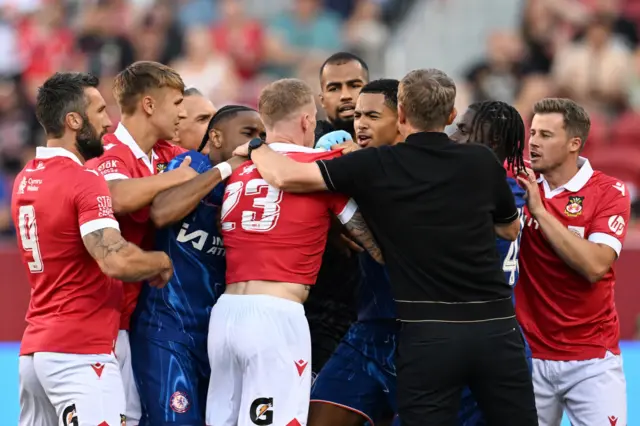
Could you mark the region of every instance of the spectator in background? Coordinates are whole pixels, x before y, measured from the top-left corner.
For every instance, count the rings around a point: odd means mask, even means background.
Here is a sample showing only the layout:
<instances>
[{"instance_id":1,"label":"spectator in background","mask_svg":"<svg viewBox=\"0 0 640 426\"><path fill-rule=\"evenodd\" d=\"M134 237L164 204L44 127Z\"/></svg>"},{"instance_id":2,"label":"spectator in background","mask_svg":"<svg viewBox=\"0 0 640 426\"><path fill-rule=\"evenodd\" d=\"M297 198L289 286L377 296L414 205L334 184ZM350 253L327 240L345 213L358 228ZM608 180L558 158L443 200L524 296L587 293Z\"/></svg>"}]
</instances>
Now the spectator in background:
<instances>
[{"instance_id":1,"label":"spectator in background","mask_svg":"<svg viewBox=\"0 0 640 426\"><path fill-rule=\"evenodd\" d=\"M384 68L384 58L383 51L389 36L389 30L382 20L383 11L382 6L382 1L378 0L356 0L353 13L346 23L345 28L345 40L348 50L363 58L372 68L380 70Z\"/></svg>"},{"instance_id":2,"label":"spectator in background","mask_svg":"<svg viewBox=\"0 0 640 426\"><path fill-rule=\"evenodd\" d=\"M585 32L584 41L571 43L557 53L553 67L552 74L560 96L568 97L590 108L609 115L613 115L623 110L627 104L627 96L631 81L632 59L630 51L616 42L612 34L613 19L607 15L598 14L593 16Z\"/></svg>"},{"instance_id":3,"label":"spectator in background","mask_svg":"<svg viewBox=\"0 0 640 426\"><path fill-rule=\"evenodd\" d=\"M255 19L247 18L244 7L246 3L242 0L219 0L219 12L220 18L212 30L215 49L219 52L225 54L232 60L239 78L244 82L256 77L262 65L264 45L264 29L261 22Z\"/></svg>"},{"instance_id":4,"label":"spectator in background","mask_svg":"<svg viewBox=\"0 0 640 426\"><path fill-rule=\"evenodd\" d=\"M638 30L635 23L631 20L622 15L622 4L621 0L590 0L592 8L592 13L609 17L611 20L611 30L615 38L625 45L630 49L634 49L638 47L639 41ZM585 31L579 31L576 38L580 39L584 37Z\"/></svg>"},{"instance_id":5,"label":"spectator in background","mask_svg":"<svg viewBox=\"0 0 640 426\"><path fill-rule=\"evenodd\" d=\"M471 102L481 102L489 100L497 100L512 104L518 95L521 87L523 72L521 61L522 57L522 45L518 35L505 31L496 31L489 36L487 47L487 58L473 65L466 74L467 89L470 93Z\"/></svg>"},{"instance_id":6,"label":"spectator in background","mask_svg":"<svg viewBox=\"0 0 640 426\"><path fill-rule=\"evenodd\" d=\"M80 31L77 42L79 48L86 58L86 70L98 76L114 76L121 70L135 61L135 51L130 39L123 33L122 22L118 20L119 10L115 4L101 1L93 5L85 5L80 18Z\"/></svg>"},{"instance_id":7,"label":"spectator in background","mask_svg":"<svg viewBox=\"0 0 640 426\"><path fill-rule=\"evenodd\" d=\"M342 34L342 23L339 16L332 12L324 10L321 0L294 0L293 10L282 13L270 23L269 28L272 35L270 49L271 55L270 60L274 60L276 66L269 70L277 77L286 77L295 74L295 67L297 60L301 58L304 51L307 56L307 65L311 68L318 68L326 56L341 48L343 43ZM316 59L312 65L308 59ZM286 51L293 51L287 54Z\"/></svg>"},{"instance_id":8,"label":"spectator in background","mask_svg":"<svg viewBox=\"0 0 640 426\"><path fill-rule=\"evenodd\" d=\"M176 61L172 66L181 76L186 86L198 89L218 107L237 101L239 90L238 79L232 62L228 57L214 49L208 28L196 26L187 29L185 40L185 50L184 55Z\"/></svg>"}]
</instances>

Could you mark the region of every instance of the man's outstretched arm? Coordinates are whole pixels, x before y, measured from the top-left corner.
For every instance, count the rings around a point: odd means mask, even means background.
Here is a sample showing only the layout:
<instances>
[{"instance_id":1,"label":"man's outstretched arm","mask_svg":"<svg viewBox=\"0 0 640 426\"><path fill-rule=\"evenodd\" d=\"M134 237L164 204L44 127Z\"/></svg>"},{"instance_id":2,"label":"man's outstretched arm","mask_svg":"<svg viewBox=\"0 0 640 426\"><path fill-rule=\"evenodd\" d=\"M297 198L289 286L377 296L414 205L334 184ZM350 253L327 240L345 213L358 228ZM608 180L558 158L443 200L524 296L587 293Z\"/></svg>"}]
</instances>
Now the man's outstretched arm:
<instances>
[{"instance_id":1,"label":"man's outstretched arm","mask_svg":"<svg viewBox=\"0 0 640 426\"><path fill-rule=\"evenodd\" d=\"M283 191L301 193L323 191L328 189L319 167L317 163L302 163L291 159L273 150L265 144L251 151L251 159L258 169L260 174L270 185Z\"/></svg>"}]
</instances>

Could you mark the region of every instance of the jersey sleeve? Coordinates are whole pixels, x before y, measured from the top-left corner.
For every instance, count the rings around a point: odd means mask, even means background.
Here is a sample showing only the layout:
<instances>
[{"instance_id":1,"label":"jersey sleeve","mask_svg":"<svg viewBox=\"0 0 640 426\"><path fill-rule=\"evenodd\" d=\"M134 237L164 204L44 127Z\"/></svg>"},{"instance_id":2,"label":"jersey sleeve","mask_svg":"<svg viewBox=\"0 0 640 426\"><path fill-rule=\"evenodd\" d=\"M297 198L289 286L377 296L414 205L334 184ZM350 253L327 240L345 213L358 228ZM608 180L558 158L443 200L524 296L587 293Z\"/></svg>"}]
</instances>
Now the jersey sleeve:
<instances>
[{"instance_id":1,"label":"jersey sleeve","mask_svg":"<svg viewBox=\"0 0 640 426\"><path fill-rule=\"evenodd\" d=\"M354 200L347 197L341 194L331 194L330 199L330 209L336 216L342 224L346 224L354 215L357 211L358 207Z\"/></svg>"},{"instance_id":2,"label":"jersey sleeve","mask_svg":"<svg viewBox=\"0 0 640 426\"><path fill-rule=\"evenodd\" d=\"M599 208L596 212L593 218L588 231L588 240L592 242L606 245L612 248L619 257L627 230L627 225L630 218L630 197L626 186L622 182L612 183L606 186L599 200L597 200Z\"/></svg>"},{"instance_id":3,"label":"jersey sleeve","mask_svg":"<svg viewBox=\"0 0 640 426\"><path fill-rule=\"evenodd\" d=\"M119 231L119 225L113 214L111 195L105 180L96 171L88 169L84 169L82 173L85 173L77 180L74 199L77 213L81 236L83 237L88 234L104 228L113 228Z\"/></svg>"},{"instance_id":4,"label":"jersey sleeve","mask_svg":"<svg viewBox=\"0 0 640 426\"><path fill-rule=\"evenodd\" d=\"M108 150L94 162L90 163L92 168L96 169L104 178L107 181L129 179L132 177L130 169L123 157L114 150Z\"/></svg>"},{"instance_id":5,"label":"jersey sleeve","mask_svg":"<svg viewBox=\"0 0 640 426\"><path fill-rule=\"evenodd\" d=\"M376 149L363 149L332 159L316 161L319 167L324 181L327 187L331 191L338 192L356 198L367 193L366 189L374 178L376 170L380 170Z\"/></svg>"}]
</instances>

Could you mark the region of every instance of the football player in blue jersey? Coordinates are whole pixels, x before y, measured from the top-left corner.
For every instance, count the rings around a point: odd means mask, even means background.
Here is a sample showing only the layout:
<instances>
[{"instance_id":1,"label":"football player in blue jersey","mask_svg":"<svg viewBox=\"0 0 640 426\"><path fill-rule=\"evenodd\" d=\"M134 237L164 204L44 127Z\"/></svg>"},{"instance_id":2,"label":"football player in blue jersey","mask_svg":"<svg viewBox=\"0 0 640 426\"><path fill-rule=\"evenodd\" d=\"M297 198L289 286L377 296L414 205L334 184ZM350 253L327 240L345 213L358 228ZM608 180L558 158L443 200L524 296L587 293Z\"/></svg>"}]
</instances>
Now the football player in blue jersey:
<instances>
[{"instance_id":1,"label":"football player in blue jersey","mask_svg":"<svg viewBox=\"0 0 640 426\"><path fill-rule=\"evenodd\" d=\"M190 166L200 174L181 187L180 191L168 190L158 195L151 206L151 216L158 229L155 243L157 248L168 253L174 264L174 274L168 285L160 291L144 285L132 323L131 341L133 368L141 399L143 413L140 426L185 425L203 425L210 370L207 354L207 337L209 318L212 306L224 291L225 263L225 252L217 225L217 221L224 191L224 181L234 169L246 160L232 156L233 149L264 133L264 127L257 112L245 106L224 106L213 115L207 126L200 126L200 132L179 131L180 145L193 147L201 139L199 149L181 154L168 164L168 171L178 167L187 157L191 158ZM194 111L195 117L208 114L204 109ZM199 152L209 148L208 157Z\"/></svg>"},{"instance_id":2,"label":"football player in blue jersey","mask_svg":"<svg viewBox=\"0 0 640 426\"><path fill-rule=\"evenodd\" d=\"M491 148L501 162L505 163L507 170L507 178L513 192L520 213L525 203L524 197L525 192L518 184L515 177L524 171L525 166L523 156L525 141L525 126L521 117L515 108L503 102L497 101L486 101L470 105L468 109L458 122L457 128L450 138L460 143L481 143ZM511 242L497 238L497 245L507 282L512 286L516 285L518 278L518 260L520 237L515 241ZM478 405L467 388L463 390L463 394L459 416L459 426L480 426L486 424ZM531 352L525 340L525 348L530 371L531 371Z\"/></svg>"},{"instance_id":3,"label":"football player in blue jersey","mask_svg":"<svg viewBox=\"0 0 640 426\"><path fill-rule=\"evenodd\" d=\"M396 376L394 359L397 328L395 308L386 268L372 259L367 252L359 254L362 277L358 297L358 320L352 325L336 350L320 372L312 387L309 426L359 426L367 423L380 425L391 420L396 412ZM357 143L351 141L339 146L346 152L353 150L384 145L392 145L403 140L397 128L397 94L399 81L390 79L371 81L360 90L354 113L354 124Z\"/></svg>"}]
</instances>

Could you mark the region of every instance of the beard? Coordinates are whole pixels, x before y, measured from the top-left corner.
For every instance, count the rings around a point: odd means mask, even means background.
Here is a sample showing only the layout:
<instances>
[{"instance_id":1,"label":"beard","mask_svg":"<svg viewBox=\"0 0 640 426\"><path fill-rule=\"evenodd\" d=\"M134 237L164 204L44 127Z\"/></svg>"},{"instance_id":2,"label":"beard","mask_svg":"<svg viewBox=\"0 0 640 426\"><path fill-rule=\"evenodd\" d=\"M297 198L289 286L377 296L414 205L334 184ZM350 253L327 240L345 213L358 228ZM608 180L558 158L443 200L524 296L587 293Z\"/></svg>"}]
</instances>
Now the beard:
<instances>
[{"instance_id":1,"label":"beard","mask_svg":"<svg viewBox=\"0 0 640 426\"><path fill-rule=\"evenodd\" d=\"M95 128L89 123L88 117L83 116L83 125L76 135L76 148L85 161L101 156L105 152L102 143L102 137L107 133L104 131L99 134Z\"/></svg>"},{"instance_id":2,"label":"beard","mask_svg":"<svg viewBox=\"0 0 640 426\"><path fill-rule=\"evenodd\" d=\"M337 130L341 130L345 131L353 136L354 136L355 132L354 125L354 121L353 117L348 119L344 119L340 118L336 112L336 117L329 120L336 131Z\"/></svg>"}]
</instances>

